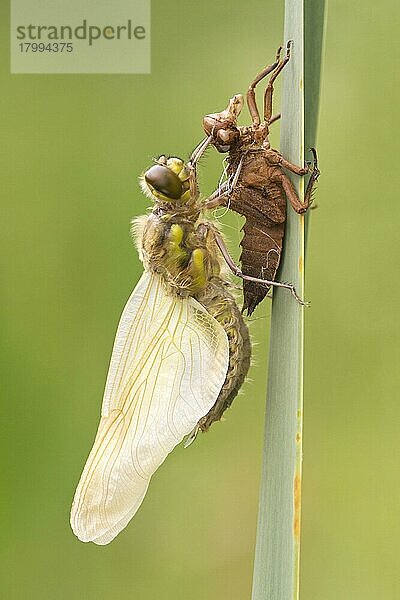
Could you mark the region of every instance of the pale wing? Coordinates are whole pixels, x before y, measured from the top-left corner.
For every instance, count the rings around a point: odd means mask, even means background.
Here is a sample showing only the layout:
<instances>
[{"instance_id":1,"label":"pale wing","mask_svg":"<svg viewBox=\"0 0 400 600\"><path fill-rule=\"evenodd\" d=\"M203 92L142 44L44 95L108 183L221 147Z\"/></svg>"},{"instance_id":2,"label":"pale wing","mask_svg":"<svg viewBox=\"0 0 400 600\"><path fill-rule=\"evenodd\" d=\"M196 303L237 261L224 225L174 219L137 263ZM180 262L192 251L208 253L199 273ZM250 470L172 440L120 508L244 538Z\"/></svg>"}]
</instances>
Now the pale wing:
<instances>
[{"instance_id":1,"label":"pale wing","mask_svg":"<svg viewBox=\"0 0 400 600\"><path fill-rule=\"evenodd\" d=\"M173 448L194 428L199 419L207 413L215 402L226 377L229 355L227 335L219 323L194 299L182 299L167 294L159 275L145 273L132 294L123 312L117 332L106 387L99 429L76 491L71 513L71 527L81 541L92 541L98 544L107 544L124 528L137 511L145 495L151 476Z\"/></svg>"}]
</instances>

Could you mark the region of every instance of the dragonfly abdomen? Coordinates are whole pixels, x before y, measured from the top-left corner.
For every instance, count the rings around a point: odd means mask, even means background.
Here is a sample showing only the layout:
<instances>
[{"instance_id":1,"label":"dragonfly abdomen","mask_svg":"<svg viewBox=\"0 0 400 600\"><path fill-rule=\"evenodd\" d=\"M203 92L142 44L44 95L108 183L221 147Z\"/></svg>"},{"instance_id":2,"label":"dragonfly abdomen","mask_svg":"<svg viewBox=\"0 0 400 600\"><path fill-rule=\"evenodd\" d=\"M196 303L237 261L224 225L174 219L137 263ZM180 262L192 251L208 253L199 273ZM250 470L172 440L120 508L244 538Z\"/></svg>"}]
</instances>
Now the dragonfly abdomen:
<instances>
[{"instance_id":1,"label":"dragonfly abdomen","mask_svg":"<svg viewBox=\"0 0 400 600\"><path fill-rule=\"evenodd\" d=\"M199 422L199 426L202 431L207 431L214 422L220 420L224 412L232 403L245 379L250 365L251 349L250 336L242 315L233 296L227 289L227 285L219 278L213 278L202 295L196 298L206 309L222 326L227 334L229 346L229 363L226 378L215 404L208 413Z\"/></svg>"}]
</instances>

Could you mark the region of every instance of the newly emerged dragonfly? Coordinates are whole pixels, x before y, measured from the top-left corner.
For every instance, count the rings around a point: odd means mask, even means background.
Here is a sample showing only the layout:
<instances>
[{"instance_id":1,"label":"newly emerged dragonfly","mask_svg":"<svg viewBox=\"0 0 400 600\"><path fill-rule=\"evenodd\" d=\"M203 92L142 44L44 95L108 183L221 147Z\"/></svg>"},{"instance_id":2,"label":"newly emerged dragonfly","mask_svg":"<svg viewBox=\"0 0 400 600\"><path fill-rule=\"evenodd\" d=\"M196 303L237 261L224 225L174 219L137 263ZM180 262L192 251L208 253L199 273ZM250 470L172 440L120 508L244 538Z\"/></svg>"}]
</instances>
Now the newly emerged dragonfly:
<instances>
[{"instance_id":1,"label":"newly emerged dragonfly","mask_svg":"<svg viewBox=\"0 0 400 600\"><path fill-rule=\"evenodd\" d=\"M243 274L248 276L243 283L244 304L243 309L250 315L268 292L268 287L251 278L260 278L272 286L280 263L286 218L286 197L297 214L305 213L311 204L314 184L319 176L316 151L312 148L314 163L311 170L308 164L298 166L290 163L276 150L271 148L268 137L270 125L281 116L272 116L273 83L290 59L291 42L288 42L285 58L280 58L282 48L278 49L275 62L260 72L253 81L248 90L246 100L252 120L252 126L238 126L237 121L243 106L243 98L241 94L236 95L230 100L227 108L223 112L206 115L203 122L205 133L211 137L214 147L221 152L228 152L228 182L214 194L214 206L225 205L246 218L243 237L241 241L242 251L240 259ZM290 180L286 174L285 169L301 176L310 175L303 202L301 202ZM270 73L270 78L264 92L264 115L261 121L255 98L255 89L258 83ZM302 303L297 296L293 287L287 284L298 301Z\"/></svg>"},{"instance_id":2,"label":"newly emerged dragonfly","mask_svg":"<svg viewBox=\"0 0 400 600\"><path fill-rule=\"evenodd\" d=\"M203 212L208 202L200 200L195 177L195 162L207 143L193 154L189 167L179 158L161 156L141 179L142 190L155 202L151 214L134 219L133 231L144 272L125 307L118 326L107 379L98 431L75 494L71 514L71 527L80 540L106 545L125 527L141 505L152 475L173 448L188 434L190 442L199 430L206 431L231 404L246 376L250 362L250 341L247 327L230 291L226 268L220 249L226 251L221 236L213 224L203 219Z\"/></svg>"}]
</instances>

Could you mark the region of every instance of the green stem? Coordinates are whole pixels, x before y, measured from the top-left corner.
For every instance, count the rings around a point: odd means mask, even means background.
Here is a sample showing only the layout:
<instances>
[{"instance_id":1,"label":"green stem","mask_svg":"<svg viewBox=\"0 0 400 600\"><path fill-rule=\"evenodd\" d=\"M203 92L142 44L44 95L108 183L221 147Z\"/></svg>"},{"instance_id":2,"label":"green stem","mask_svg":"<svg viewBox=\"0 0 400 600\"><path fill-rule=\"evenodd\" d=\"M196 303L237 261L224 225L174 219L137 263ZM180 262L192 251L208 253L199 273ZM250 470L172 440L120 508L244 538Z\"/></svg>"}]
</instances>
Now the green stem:
<instances>
[{"instance_id":1,"label":"green stem","mask_svg":"<svg viewBox=\"0 0 400 600\"><path fill-rule=\"evenodd\" d=\"M299 596L300 527L303 407L304 310L286 290L279 289L274 292L272 308L265 436L254 571L252 600L295 600ZM293 40L291 58L283 73L283 92L281 138L281 153L292 163L302 165L304 161L304 11L303 0L285 0L285 41ZM297 215L289 205L282 264L279 274L279 280L293 282L300 296L304 298L304 217ZM301 199L303 197L304 179L294 176L290 176ZM315 26L323 28L323 12L322 19Z\"/></svg>"}]
</instances>

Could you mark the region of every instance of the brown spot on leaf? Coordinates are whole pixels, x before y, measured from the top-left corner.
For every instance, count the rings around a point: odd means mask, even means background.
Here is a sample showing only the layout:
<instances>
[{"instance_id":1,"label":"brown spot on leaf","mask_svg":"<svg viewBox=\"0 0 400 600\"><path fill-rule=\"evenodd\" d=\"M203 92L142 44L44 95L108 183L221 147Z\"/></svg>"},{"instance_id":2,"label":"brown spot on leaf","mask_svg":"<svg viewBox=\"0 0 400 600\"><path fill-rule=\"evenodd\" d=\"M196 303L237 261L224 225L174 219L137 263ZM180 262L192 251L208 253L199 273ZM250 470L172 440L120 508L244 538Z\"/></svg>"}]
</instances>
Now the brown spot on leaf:
<instances>
[{"instance_id":1,"label":"brown spot on leaf","mask_svg":"<svg viewBox=\"0 0 400 600\"><path fill-rule=\"evenodd\" d=\"M293 525L294 533L295 538L298 540L300 536L300 523L301 501L301 478L299 474L296 474L294 480L294 521Z\"/></svg>"}]
</instances>

